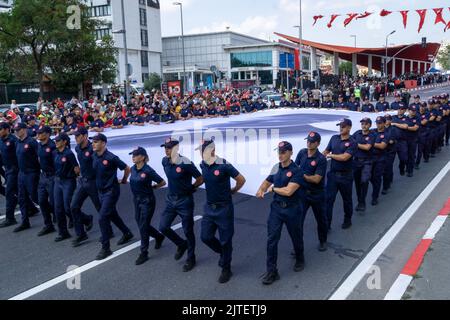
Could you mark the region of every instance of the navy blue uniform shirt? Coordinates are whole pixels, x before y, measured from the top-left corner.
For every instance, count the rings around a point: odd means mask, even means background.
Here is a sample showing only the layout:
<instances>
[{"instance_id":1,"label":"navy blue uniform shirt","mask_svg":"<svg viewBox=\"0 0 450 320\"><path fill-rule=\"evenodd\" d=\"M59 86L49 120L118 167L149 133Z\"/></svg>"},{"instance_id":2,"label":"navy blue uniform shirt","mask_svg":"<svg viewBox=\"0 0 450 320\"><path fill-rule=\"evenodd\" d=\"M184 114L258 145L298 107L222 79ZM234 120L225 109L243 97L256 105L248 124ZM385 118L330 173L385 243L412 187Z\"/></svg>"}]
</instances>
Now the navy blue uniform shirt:
<instances>
[{"instance_id":1,"label":"navy blue uniform shirt","mask_svg":"<svg viewBox=\"0 0 450 320\"><path fill-rule=\"evenodd\" d=\"M16 153L16 148L17 140L18 140L16 136L12 134L10 134L5 138L0 140L0 152L3 162L3 164L7 170L14 168L18 168L18 163Z\"/></svg>"},{"instance_id":2,"label":"navy blue uniform shirt","mask_svg":"<svg viewBox=\"0 0 450 320\"><path fill-rule=\"evenodd\" d=\"M407 131L396 127L393 128L395 136L397 140L406 140L407 134L406 136ZM396 115L392 117L392 123L402 124L406 124L406 116L400 117L397 115Z\"/></svg>"},{"instance_id":3,"label":"navy blue uniform shirt","mask_svg":"<svg viewBox=\"0 0 450 320\"><path fill-rule=\"evenodd\" d=\"M370 104L363 104L361 108L361 111L364 112L375 112L375 108L374 108L373 104L369 103Z\"/></svg>"},{"instance_id":4,"label":"navy blue uniform shirt","mask_svg":"<svg viewBox=\"0 0 450 320\"><path fill-rule=\"evenodd\" d=\"M352 137L346 140L342 140L340 135L334 135L330 140L326 150L332 153L332 154L339 155L347 153L354 156L357 147L356 143ZM343 162L332 159L331 164L331 171L352 171L352 164L353 162L351 157L348 161Z\"/></svg>"},{"instance_id":5,"label":"navy blue uniform shirt","mask_svg":"<svg viewBox=\"0 0 450 320\"><path fill-rule=\"evenodd\" d=\"M370 159L375 139L373 133L370 132L366 135L364 135L362 130L360 130L356 132L352 136L358 146L358 144L367 145L372 145L372 148L368 151L363 150L359 148L356 146L357 149L355 154L354 155L355 158L366 160Z\"/></svg>"},{"instance_id":6,"label":"navy blue uniform shirt","mask_svg":"<svg viewBox=\"0 0 450 320\"><path fill-rule=\"evenodd\" d=\"M376 105L376 111L381 112L383 112L389 110L389 103L385 101L386 102L380 103L382 102L378 102Z\"/></svg>"},{"instance_id":7,"label":"navy blue uniform shirt","mask_svg":"<svg viewBox=\"0 0 450 320\"><path fill-rule=\"evenodd\" d=\"M420 128L420 122L421 122L420 118L416 116L412 117L408 117L410 116L406 117L406 122L410 128L414 127L418 125ZM407 139L413 140L417 139L419 132L420 131L407 131Z\"/></svg>"},{"instance_id":8,"label":"navy blue uniform shirt","mask_svg":"<svg viewBox=\"0 0 450 320\"><path fill-rule=\"evenodd\" d=\"M37 125L33 125L35 126L30 126L27 131L28 132L28 136L32 137L36 137L37 135L37 131L39 128L39 126Z\"/></svg>"},{"instance_id":9,"label":"navy blue uniform shirt","mask_svg":"<svg viewBox=\"0 0 450 320\"><path fill-rule=\"evenodd\" d=\"M334 106L332 101L326 101L322 102L322 108L325 108L332 109L333 107Z\"/></svg>"},{"instance_id":10,"label":"navy blue uniform shirt","mask_svg":"<svg viewBox=\"0 0 450 320\"><path fill-rule=\"evenodd\" d=\"M288 167L284 168L282 167L281 163L277 164L273 169L270 175L265 179L270 183L276 188L282 188L286 187L291 183L295 183L301 186L305 183L302 177L300 168L292 161ZM291 203L299 202L300 198L300 187L292 196L288 197L279 195L275 192L273 197L274 201L280 201L284 202Z\"/></svg>"},{"instance_id":11,"label":"navy blue uniform shirt","mask_svg":"<svg viewBox=\"0 0 450 320\"><path fill-rule=\"evenodd\" d=\"M76 129L77 128L77 124L75 123L70 124L72 125L65 125L63 128L63 132L67 133L71 131Z\"/></svg>"},{"instance_id":12,"label":"navy blue uniform shirt","mask_svg":"<svg viewBox=\"0 0 450 320\"><path fill-rule=\"evenodd\" d=\"M161 115L155 114L151 114L153 115L148 115L146 121L148 122L152 122L159 123L161 121L160 116Z\"/></svg>"},{"instance_id":13,"label":"navy blue uniform shirt","mask_svg":"<svg viewBox=\"0 0 450 320\"><path fill-rule=\"evenodd\" d=\"M22 172L27 173L38 172L40 171L40 167L38 159L38 142L33 138L29 136L23 140L17 140L16 149L16 153L18 161L19 169Z\"/></svg>"},{"instance_id":14,"label":"navy blue uniform shirt","mask_svg":"<svg viewBox=\"0 0 450 320\"><path fill-rule=\"evenodd\" d=\"M360 107L360 103L358 101L354 101L354 102L349 101L347 104L348 109L351 111L358 111L358 110Z\"/></svg>"},{"instance_id":15,"label":"navy blue uniform shirt","mask_svg":"<svg viewBox=\"0 0 450 320\"><path fill-rule=\"evenodd\" d=\"M104 126L104 122L100 119L98 119L96 120L92 122L91 121L90 127L93 128L103 128Z\"/></svg>"},{"instance_id":16,"label":"navy blue uniform shirt","mask_svg":"<svg viewBox=\"0 0 450 320\"><path fill-rule=\"evenodd\" d=\"M185 108L181 110L180 115L182 118L186 118L191 114L192 116L192 113L189 109Z\"/></svg>"},{"instance_id":17,"label":"navy blue uniform shirt","mask_svg":"<svg viewBox=\"0 0 450 320\"><path fill-rule=\"evenodd\" d=\"M116 118L113 121L113 126L123 126L127 125L127 123L126 119L121 116Z\"/></svg>"},{"instance_id":18,"label":"navy blue uniform shirt","mask_svg":"<svg viewBox=\"0 0 450 320\"><path fill-rule=\"evenodd\" d=\"M146 164L139 171L135 164L131 169L130 184L132 192L134 196L146 196L153 197L154 195L152 184L154 181L158 184L162 182L163 180L150 166Z\"/></svg>"},{"instance_id":19,"label":"navy blue uniform shirt","mask_svg":"<svg viewBox=\"0 0 450 320\"><path fill-rule=\"evenodd\" d=\"M162 161L162 165L164 169L166 175L168 179L168 187L170 195L184 196L191 195L194 191L192 184L192 178L198 179L201 175L201 174L194 164L188 159L184 157L180 157L178 160L178 164L172 163L169 158L165 157Z\"/></svg>"},{"instance_id":20,"label":"navy blue uniform shirt","mask_svg":"<svg viewBox=\"0 0 450 320\"><path fill-rule=\"evenodd\" d=\"M211 165L209 165L203 161L200 165L204 179L206 188L207 196L207 202L210 204L227 203L232 201L231 186L230 178L235 178L241 174L234 168L234 166L227 162L225 159L217 158L215 162Z\"/></svg>"},{"instance_id":21,"label":"navy blue uniform shirt","mask_svg":"<svg viewBox=\"0 0 450 320\"><path fill-rule=\"evenodd\" d=\"M389 142L390 138L386 130L382 132L377 131L379 130L374 130L372 133L374 137L374 144L378 144L385 143L389 146ZM387 148L383 150L373 147L372 150L372 155L377 159L383 158L386 154L387 150Z\"/></svg>"},{"instance_id":22,"label":"navy blue uniform shirt","mask_svg":"<svg viewBox=\"0 0 450 320\"><path fill-rule=\"evenodd\" d=\"M76 175L74 169L75 167L79 167L74 153L71 151L70 147L66 147L62 152L55 150L54 153L55 159L54 157L55 167L55 176L61 179L75 179Z\"/></svg>"},{"instance_id":23,"label":"navy blue uniform shirt","mask_svg":"<svg viewBox=\"0 0 450 320\"><path fill-rule=\"evenodd\" d=\"M105 192L110 190L110 189L119 185L117 174L118 169L122 170L126 169L127 165L115 155L107 150L99 157L95 152L93 158L93 168L95 172L96 176L96 183L97 187L100 192Z\"/></svg>"},{"instance_id":24,"label":"navy blue uniform shirt","mask_svg":"<svg viewBox=\"0 0 450 320\"><path fill-rule=\"evenodd\" d=\"M48 175L55 175L54 154L55 149L56 151L56 145L54 141L50 139L49 139L46 145L41 144L43 143L39 143L38 150L38 154L40 165L42 172Z\"/></svg>"},{"instance_id":25,"label":"navy blue uniform shirt","mask_svg":"<svg viewBox=\"0 0 450 320\"><path fill-rule=\"evenodd\" d=\"M305 181L305 186L308 190L315 191L324 191L326 173L327 169L327 161L324 155L318 151L311 157L308 157L308 149L305 148L299 152L296 158L295 162L299 167L301 171L301 178L305 175L310 176L320 175L318 176L324 177L319 184L311 183Z\"/></svg>"},{"instance_id":26,"label":"navy blue uniform shirt","mask_svg":"<svg viewBox=\"0 0 450 320\"><path fill-rule=\"evenodd\" d=\"M78 161L80 165L81 176L86 179L89 180L94 180L96 175L95 176L95 172L93 168L93 160L94 152L92 146L92 142L88 141L87 147L82 149L78 144L75 149L75 150L77 154Z\"/></svg>"}]
</instances>

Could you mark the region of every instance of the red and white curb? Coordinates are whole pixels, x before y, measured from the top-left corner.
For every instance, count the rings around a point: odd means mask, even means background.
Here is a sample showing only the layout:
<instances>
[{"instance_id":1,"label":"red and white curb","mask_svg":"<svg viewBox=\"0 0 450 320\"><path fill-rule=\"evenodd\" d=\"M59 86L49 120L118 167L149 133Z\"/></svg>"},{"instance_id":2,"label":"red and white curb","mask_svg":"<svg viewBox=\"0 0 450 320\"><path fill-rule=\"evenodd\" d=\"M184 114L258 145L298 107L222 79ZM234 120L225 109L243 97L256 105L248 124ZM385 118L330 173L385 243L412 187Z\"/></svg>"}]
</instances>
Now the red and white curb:
<instances>
[{"instance_id":1,"label":"red and white curb","mask_svg":"<svg viewBox=\"0 0 450 320\"><path fill-rule=\"evenodd\" d=\"M443 87L449 86L450 84L449 82L444 82L446 83L436 84L428 85L414 88L410 89L407 89L408 92L413 92L418 91L431 89Z\"/></svg>"},{"instance_id":2,"label":"red and white curb","mask_svg":"<svg viewBox=\"0 0 450 320\"><path fill-rule=\"evenodd\" d=\"M441 211L440 211L438 216L434 221L413 253L403 269L400 275L394 283L385 297L384 300L400 300L403 296L420 268L423 262L425 255L428 251L436 235L442 227L450 214L450 197Z\"/></svg>"}]
</instances>

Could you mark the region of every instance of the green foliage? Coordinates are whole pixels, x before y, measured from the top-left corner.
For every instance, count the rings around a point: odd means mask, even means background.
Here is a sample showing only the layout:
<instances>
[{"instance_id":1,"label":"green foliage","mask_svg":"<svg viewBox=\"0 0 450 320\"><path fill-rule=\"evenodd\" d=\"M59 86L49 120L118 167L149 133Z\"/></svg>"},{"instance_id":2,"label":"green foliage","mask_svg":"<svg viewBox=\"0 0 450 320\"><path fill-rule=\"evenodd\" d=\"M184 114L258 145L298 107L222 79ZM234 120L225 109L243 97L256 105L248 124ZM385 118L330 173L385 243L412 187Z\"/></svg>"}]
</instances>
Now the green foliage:
<instances>
[{"instance_id":1,"label":"green foliage","mask_svg":"<svg viewBox=\"0 0 450 320\"><path fill-rule=\"evenodd\" d=\"M450 44L442 48L437 57L437 60L444 70L450 70Z\"/></svg>"},{"instance_id":2,"label":"green foliage","mask_svg":"<svg viewBox=\"0 0 450 320\"><path fill-rule=\"evenodd\" d=\"M351 76L352 74L353 67L352 66L352 62L344 62L339 65L339 75L343 75L344 73Z\"/></svg>"},{"instance_id":3,"label":"green foliage","mask_svg":"<svg viewBox=\"0 0 450 320\"><path fill-rule=\"evenodd\" d=\"M146 91L150 91L154 89L160 90L159 89L161 88L162 80L159 74L155 73L151 73L149 76L149 79L146 80L144 84L144 87Z\"/></svg>"}]
</instances>

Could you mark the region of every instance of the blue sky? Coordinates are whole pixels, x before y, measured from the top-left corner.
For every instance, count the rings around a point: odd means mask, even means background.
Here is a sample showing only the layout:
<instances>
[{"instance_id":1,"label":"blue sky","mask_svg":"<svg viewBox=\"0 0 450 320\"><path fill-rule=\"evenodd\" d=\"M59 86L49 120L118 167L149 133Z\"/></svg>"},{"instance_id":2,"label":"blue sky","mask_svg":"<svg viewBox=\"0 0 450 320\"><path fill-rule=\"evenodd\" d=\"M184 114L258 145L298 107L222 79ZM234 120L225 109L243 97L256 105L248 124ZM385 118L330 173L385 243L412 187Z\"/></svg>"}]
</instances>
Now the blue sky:
<instances>
[{"instance_id":1,"label":"blue sky","mask_svg":"<svg viewBox=\"0 0 450 320\"><path fill-rule=\"evenodd\" d=\"M389 44L399 45L406 43L420 42L422 37L426 36L430 42L450 41L450 30L444 33L444 24L434 25L435 14L432 10L428 11L425 23L421 32L417 33L419 17L415 9L428 9L444 7L444 19L450 21L450 0L406 0L402 1L382 0L303 0L303 37L308 40L352 46L355 40L349 35L357 35L357 45L361 47L379 47L384 46L386 34L396 29L396 34L390 37ZM298 31L292 27L299 24L299 0L181 0L184 4L185 28L186 34L216 31L225 31L228 26L233 31L247 34L268 40L278 39L272 32L279 32L292 35L298 35ZM343 24L344 17L338 18L331 30L326 27L330 15L335 13L346 17L346 13L370 11L378 12L382 9L393 11L398 10L410 10L407 29L404 29L400 13L393 13L389 16L382 18L377 15L365 19L354 21L344 29ZM173 0L161 0L162 36L167 36L180 34L180 20L178 7L173 6ZM326 16L312 28L312 17L317 14Z\"/></svg>"}]
</instances>

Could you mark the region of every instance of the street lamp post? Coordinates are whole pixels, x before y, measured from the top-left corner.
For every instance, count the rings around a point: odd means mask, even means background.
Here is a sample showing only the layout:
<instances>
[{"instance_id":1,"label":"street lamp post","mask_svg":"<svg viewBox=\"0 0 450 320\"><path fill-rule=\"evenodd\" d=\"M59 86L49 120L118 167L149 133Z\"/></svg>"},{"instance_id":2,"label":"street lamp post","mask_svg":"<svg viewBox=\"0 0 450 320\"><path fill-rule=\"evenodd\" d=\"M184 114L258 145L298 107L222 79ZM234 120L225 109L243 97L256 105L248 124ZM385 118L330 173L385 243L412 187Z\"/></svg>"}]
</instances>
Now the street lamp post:
<instances>
[{"instance_id":1,"label":"street lamp post","mask_svg":"<svg viewBox=\"0 0 450 320\"><path fill-rule=\"evenodd\" d=\"M385 64L384 62L385 66L384 70L385 72L385 77L387 77L388 72L387 67L388 69L388 60L387 62L388 54L388 41L389 37L395 33L397 31L395 30L394 30L386 36L386 43L385 60Z\"/></svg>"},{"instance_id":2,"label":"street lamp post","mask_svg":"<svg viewBox=\"0 0 450 320\"><path fill-rule=\"evenodd\" d=\"M303 68L302 67L302 0L299 0L299 27L298 25L299 31L299 57L300 63L299 61L300 67L300 88L303 92L303 87L302 72ZM313 55L310 55L310 59L311 57Z\"/></svg>"},{"instance_id":3,"label":"street lamp post","mask_svg":"<svg viewBox=\"0 0 450 320\"><path fill-rule=\"evenodd\" d=\"M183 9L183 4L180 2L174 2L173 5L180 6L181 22L182 43L182 49L183 69L183 92L185 95L186 91L186 71L185 52L184 32Z\"/></svg>"},{"instance_id":4,"label":"street lamp post","mask_svg":"<svg viewBox=\"0 0 450 320\"><path fill-rule=\"evenodd\" d=\"M356 49L357 45L357 36L355 35L351 35L350 37L354 38L354 46Z\"/></svg>"}]
</instances>

